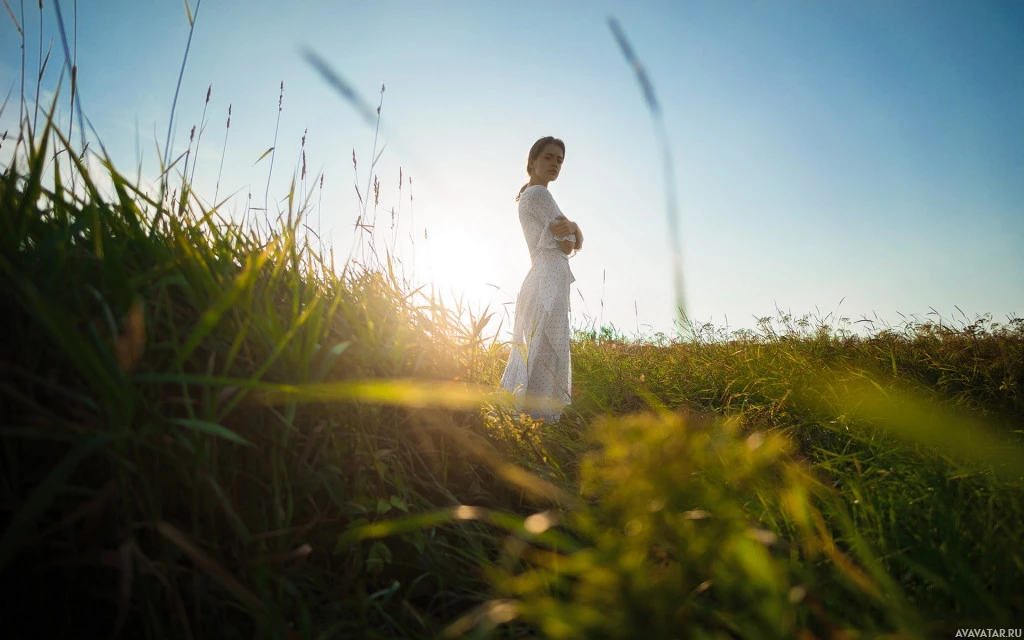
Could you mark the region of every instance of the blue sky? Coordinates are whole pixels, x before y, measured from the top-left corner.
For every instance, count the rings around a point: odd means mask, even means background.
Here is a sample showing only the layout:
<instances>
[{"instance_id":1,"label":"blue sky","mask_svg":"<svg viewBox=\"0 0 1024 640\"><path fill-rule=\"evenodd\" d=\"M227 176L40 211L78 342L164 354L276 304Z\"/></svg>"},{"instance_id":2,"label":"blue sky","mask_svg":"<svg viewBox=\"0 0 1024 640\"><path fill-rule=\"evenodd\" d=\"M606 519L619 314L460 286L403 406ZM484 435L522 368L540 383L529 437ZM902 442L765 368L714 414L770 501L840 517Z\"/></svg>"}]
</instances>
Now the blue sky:
<instances>
[{"instance_id":1,"label":"blue sky","mask_svg":"<svg viewBox=\"0 0 1024 640\"><path fill-rule=\"evenodd\" d=\"M718 2L290 2L205 0L196 13L196 26L178 104L174 154L184 152L192 124L199 124L208 85L213 89L197 161L195 190L211 200L217 178L228 103L233 107L220 194L239 192L226 209L240 218L248 194L261 207L270 163L253 164L273 142L280 82L285 91L270 198L283 197L296 167L304 129L309 173L324 172L323 200L310 219L345 259L358 210L351 153L358 155L360 191L365 188L374 133L301 57L302 47L316 52L374 106L385 82L381 143L388 143L376 168L382 185L378 228L390 227L390 207L398 207L399 256L414 275L409 235L416 238L415 276L474 306L509 311L529 262L512 199L525 179L525 154L536 137L555 134L568 145L563 173L550 187L564 212L583 227L587 245L572 261L574 324L610 323L627 333L672 332L674 302L662 172L655 133L634 76L615 45L606 18L617 17L655 85L675 159L687 308L692 318L738 329L782 311L876 318L898 326L904 316L958 318L990 312L997 321L1024 314L1024 52L1024 4L1012 1ZM137 125L145 175L156 175L156 140L162 146L189 27L182 1L105 1L78 6L77 49L82 105L122 171L135 174ZM19 89L20 39L6 12L0 15L0 90ZM26 65L31 75L38 66L38 8L26 2ZM44 50L56 33L52 1L43 2ZM52 90L58 74L59 40L43 84ZM413 179L411 212L408 181L398 193L399 168ZM11 127L17 110L7 107L0 129ZM74 4L66 0L60 5L70 22ZM20 22L20 3L8 1Z\"/></svg>"}]
</instances>

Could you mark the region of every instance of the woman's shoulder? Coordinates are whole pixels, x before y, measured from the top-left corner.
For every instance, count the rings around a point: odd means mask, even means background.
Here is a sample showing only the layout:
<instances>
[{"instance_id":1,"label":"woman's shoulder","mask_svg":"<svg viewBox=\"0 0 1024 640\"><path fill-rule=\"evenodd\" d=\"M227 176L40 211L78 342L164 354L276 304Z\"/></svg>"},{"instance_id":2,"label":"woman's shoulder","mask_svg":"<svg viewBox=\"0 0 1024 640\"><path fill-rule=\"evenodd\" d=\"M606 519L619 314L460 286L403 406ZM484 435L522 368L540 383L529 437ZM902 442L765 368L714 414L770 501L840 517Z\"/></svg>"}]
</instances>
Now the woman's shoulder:
<instances>
[{"instance_id":1,"label":"woman's shoulder","mask_svg":"<svg viewBox=\"0 0 1024 640\"><path fill-rule=\"evenodd\" d=\"M546 186L542 185L531 185L524 190L520 196L520 203L524 200L554 200Z\"/></svg>"}]
</instances>

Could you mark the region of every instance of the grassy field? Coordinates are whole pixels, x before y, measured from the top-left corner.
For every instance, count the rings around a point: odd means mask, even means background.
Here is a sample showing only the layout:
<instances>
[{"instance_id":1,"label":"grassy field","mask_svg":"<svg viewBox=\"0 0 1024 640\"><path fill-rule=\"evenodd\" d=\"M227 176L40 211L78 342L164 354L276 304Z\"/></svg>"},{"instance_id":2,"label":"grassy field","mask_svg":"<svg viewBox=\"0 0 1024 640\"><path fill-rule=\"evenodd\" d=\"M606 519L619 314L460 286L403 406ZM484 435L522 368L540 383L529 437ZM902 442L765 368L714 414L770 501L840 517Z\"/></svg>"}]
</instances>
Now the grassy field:
<instances>
[{"instance_id":1,"label":"grassy field","mask_svg":"<svg viewBox=\"0 0 1024 640\"><path fill-rule=\"evenodd\" d=\"M151 200L108 165L115 198L103 198L86 168L67 153L44 170L62 134L47 126L0 181L0 287L5 331L0 352L3 470L0 476L2 615L5 637L402 637L702 638L947 637L964 627L1019 627L1024 606L1023 455L1024 321L914 324L861 337L789 316L764 320L760 331L726 335L706 327L686 340L630 341L608 328L575 336L573 407L559 424L537 424L510 411L493 392L508 350L392 274L388 258L371 268L335 264L303 241L301 211L287 211L272 230L240 226L186 199Z\"/></svg>"},{"instance_id":2,"label":"grassy field","mask_svg":"<svg viewBox=\"0 0 1024 640\"><path fill-rule=\"evenodd\" d=\"M812 318L765 317L758 330L727 333L703 325L684 338L627 338L608 326L575 334L573 404L558 424L537 423L511 410L497 386L509 349L484 333L488 317L445 305L397 275L396 257L371 244L362 261L338 260L309 239L304 223L312 199L294 185L281 216L235 222L191 192L187 165L167 169L159 195L150 194L107 161L91 171L64 134L44 118L0 142L18 146L0 181L0 523L0 630L5 638L69 637L176 638L945 638L960 630L1024 627L1024 319L913 322L859 336Z\"/></svg>"}]
</instances>

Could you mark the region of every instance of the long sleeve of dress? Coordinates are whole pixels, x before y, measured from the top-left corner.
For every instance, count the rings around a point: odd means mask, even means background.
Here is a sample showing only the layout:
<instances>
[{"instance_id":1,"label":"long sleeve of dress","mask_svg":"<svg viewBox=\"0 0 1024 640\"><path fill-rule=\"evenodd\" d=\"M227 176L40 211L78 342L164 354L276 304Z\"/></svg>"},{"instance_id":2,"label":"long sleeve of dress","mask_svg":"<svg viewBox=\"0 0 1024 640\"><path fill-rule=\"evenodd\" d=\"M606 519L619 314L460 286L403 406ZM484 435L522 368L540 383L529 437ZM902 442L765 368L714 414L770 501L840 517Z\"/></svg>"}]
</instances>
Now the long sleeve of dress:
<instances>
[{"instance_id":1,"label":"long sleeve of dress","mask_svg":"<svg viewBox=\"0 0 1024 640\"><path fill-rule=\"evenodd\" d=\"M531 252L541 249L559 249L558 241L576 241L576 234L555 237L549 226L560 218L565 219L549 191L545 188L540 188L529 188L521 195L521 207L524 229L527 233L529 244L530 236L536 234L536 241L531 243ZM527 230L527 225L533 227Z\"/></svg>"}]
</instances>

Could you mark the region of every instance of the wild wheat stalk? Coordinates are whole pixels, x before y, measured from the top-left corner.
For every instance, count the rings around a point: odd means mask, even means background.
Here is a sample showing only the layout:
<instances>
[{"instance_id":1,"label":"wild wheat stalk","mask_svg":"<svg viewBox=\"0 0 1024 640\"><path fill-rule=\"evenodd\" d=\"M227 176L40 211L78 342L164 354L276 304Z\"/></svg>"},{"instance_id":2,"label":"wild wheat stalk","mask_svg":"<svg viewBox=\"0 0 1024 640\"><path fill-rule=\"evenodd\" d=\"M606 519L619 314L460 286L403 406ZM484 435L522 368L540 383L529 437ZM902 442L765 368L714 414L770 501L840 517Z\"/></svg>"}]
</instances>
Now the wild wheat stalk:
<instances>
[{"instance_id":1,"label":"wild wheat stalk","mask_svg":"<svg viewBox=\"0 0 1024 640\"><path fill-rule=\"evenodd\" d=\"M194 180L195 168L197 164L199 148L201 143L201 139L207 123L206 118L207 109L210 101L212 90L212 84L209 85L200 122L200 127L195 149L196 157L193 161L193 165L192 172L189 178L189 183L194 185Z\"/></svg>"},{"instance_id":2,"label":"wild wheat stalk","mask_svg":"<svg viewBox=\"0 0 1024 640\"><path fill-rule=\"evenodd\" d=\"M161 171L165 170L170 161L173 128L176 111L176 106L194 32L195 20L201 5L201 0L197 0L195 13L191 12L187 0L185 5L190 27L187 42L180 69L172 104L165 143L163 161ZM164 174L161 183L160 203L163 203L168 183L168 176ZM154 227L160 220L163 213L163 207L158 207L153 223Z\"/></svg>"},{"instance_id":3,"label":"wild wheat stalk","mask_svg":"<svg viewBox=\"0 0 1024 640\"><path fill-rule=\"evenodd\" d=\"M222 155L215 189L214 204L216 205L218 201L219 189L219 185L221 180L225 155L226 157L226 147L230 128L232 105L229 103L224 140L222 148Z\"/></svg>"},{"instance_id":4,"label":"wild wheat stalk","mask_svg":"<svg viewBox=\"0 0 1024 640\"><path fill-rule=\"evenodd\" d=\"M65 55L65 64L71 71L70 109L68 137L69 142L73 136L74 113L77 106L81 121L81 101L76 101L77 87L77 0L74 4L74 56L69 46L62 13L58 2L54 4L60 36ZM69 172L71 176L71 192L75 191L77 176L71 150L66 148L69 161ZM85 147L85 137L84 128L80 132L83 154Z\"/></svg>"},{"instance_id":5,"label":"wild wheat stalk","mask_svg":"<svg viewBox=\"0 0 1024 640\"><path fill-rule=\"evenodd\" d=\"M318 239L322 238L321 228L322 210L322 198L324 182L324 174L321 173L319 181L319 192L317 208L317 233Z\"/></svg>"},{"instance_id":6,"label":"wild wheat stalk","mask_svg":"<svg viewBox=\"0 0 1024 640\"><path fill-rule=\"evenodd\" d=\"M39 54L39 60L42 61L37 76L37 82L35 98L33 118L33 130L38 130L39 101L41 89L41 81L52 50L52 40L48 49L45 60L43 60L42 52L43 30L43 1L39 0L38 4L39 12Z\"/></svg>"},{"instance_id":7,"label":"wild wheat stalk","mask_svg":"<svg viewBox=\"0 0 1024 640\"><path fill-rule=\"evenodd\" d=\"M189 9L186 1L186 8L190 25L189 33L183 58L182 63L179 69L179 75L172 103L164 149L164 164L167 165L170 160L171 147L173 127L176 114L176 105L180 90L194 32L195 19L197 18L201 4L201 0L197 0L194 14Z\"/></svg>"},{"instance_id":8,"label":"wild wheat stalk","mask_svg":"<svg viewBox=\"0 0 1024 640\"><path fill-rule=\"evenodd\" d=\"M371 163L367 178L368 180L365 192L367 195L363 202L362 216L365 224L371 180L374 176L374 170L378 158L377 153L377 148L380 126L380 120L385 86L382 82L380 93L380 100L376 110L376 120L374 140L371 155ZM376 209L374 212L374 219L370 224L370 242L372 252L375 235L375 221Z\"/></svg>"},{"instance_id":9,"label":"wild wheat stalk","mask_svg":"<svg viewBox=\"0 0 1024 640\"><path fill-rule=\"evenodd\" d=\"M272 175L277 144L280 120L282 110L283 98L283 79L280 84L280 89L278 111L275 128L274 143L271 149L270 167L269 169L265 192L264 213L268 228L270 228L268 203L270 183Z\"/></svg>"},{"instance_id":10,"label":"wild wheat stalk","mask_svg":"<svg viewBox=\"0 0 1024 640\"><path fill-rule=\"evenodd\" d=\"M20 6L21 22L20 26L15 20L15 25L20 37L21 63L20 97L18 127L21 128L25 117L25 109L26 105L25 98L25 83L26 53L25 48L26 38L23 26L25 24L24 13L24 0L21 0Z\"/></svg>"}]
</instances>

